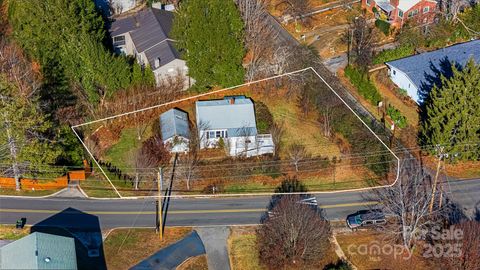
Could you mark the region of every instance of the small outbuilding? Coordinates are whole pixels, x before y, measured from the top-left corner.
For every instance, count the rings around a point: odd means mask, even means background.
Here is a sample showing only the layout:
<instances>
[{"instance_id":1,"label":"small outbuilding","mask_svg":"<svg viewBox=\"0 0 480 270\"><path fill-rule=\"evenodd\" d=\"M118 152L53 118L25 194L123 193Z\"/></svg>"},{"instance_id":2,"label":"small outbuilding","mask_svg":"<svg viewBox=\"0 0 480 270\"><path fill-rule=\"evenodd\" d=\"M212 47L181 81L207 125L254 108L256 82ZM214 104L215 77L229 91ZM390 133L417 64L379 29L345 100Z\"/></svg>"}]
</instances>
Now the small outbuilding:
<instances>
[{"instance_id":1,"label":"small outbuilding","mask_svg":"<svg viewBox=\"0 0 480 270\"><path fill-rule=\"evenodd\" d=\"M170 152L176 153L181 152L188 152L189 148L190 134L189 125L188 114L180 109L174 108L160 115L160 120L161 136L164 143Z\"/></svg>"}]
</instances>

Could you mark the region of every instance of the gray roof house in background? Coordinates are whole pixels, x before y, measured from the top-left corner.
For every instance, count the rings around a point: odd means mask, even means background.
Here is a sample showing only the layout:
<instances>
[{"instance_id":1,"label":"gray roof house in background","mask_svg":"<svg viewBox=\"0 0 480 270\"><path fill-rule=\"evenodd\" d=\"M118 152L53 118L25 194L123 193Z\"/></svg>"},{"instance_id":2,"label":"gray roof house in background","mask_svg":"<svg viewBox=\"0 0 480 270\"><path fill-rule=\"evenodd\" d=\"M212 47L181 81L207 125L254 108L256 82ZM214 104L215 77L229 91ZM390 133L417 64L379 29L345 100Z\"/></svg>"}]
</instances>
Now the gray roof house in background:
<instances>
[{"instance_id":1,"label":"gray roof house in background","mask_svg":"<svg viewBox=\"0 0 480 270\"><path fill-rule=\"evenodd\" d=\"M385 63L389 69L389 75L392 81L399 87L407 91L410 97L418 104L422 104L432 85L432 80L435 81L439 80L438 71L443 74L449 73L452 64L458 66L464 66L472 58L478 65L480 62L480 39L471 41L447 47L433 51L419 54Z\"/></svg>"},{"instance_id":2,"label":"gray roof house in background","mask_svg":"<svg viewBox=\"0 0 480 270\"><path fill-rule=\"evenodd\" d=\"M119 14L128 11L134 8L137 4L141 2L142 1L134 0L94 0L95 4L99 10L101 10L104 15L109 16L112 14L110 13Z\"/></svg>"},{"instance_id":3,"label":"gray roof house in background","mask_svg":"<svg viewBox=\"0 0 480 270\"><path fill-rule=\"evenodd\" d=\"M189 148L188 145L190 138L190 132L189 127L188 114L181 110L174 108L160 115L160 122L161 136L164 143L171 152L187 152Z\"/></svg>"},{"instance_id":4,"label":"gray roof house in background","mask_svg":"<svg viewBox=\"0 0 480 270\"><path fill-rule=\"evenodd\" d=\"M115 18L109 27L109 32L113 42L114 50L118 53L134 56L141 65L148 65L154 73L158 84L164 76L174 76L178 74L187 77L188 69L184 60L181 59L179 53L174 46L174 41L171 37L170 33L172 28L174 13L169 11L152 8L146 8L136 13L121 17Z\"/></svg>"},{"instance_id":5,"label":"gray roof house in background","mask_svg":"<svg viewBox=\"0 0 480 270\"><path fill-rule=\"evenodd\" d=\"M196 121L199 132L200 144L200 148L211 148L219 145L221 139L224 143L230 156L237 156L241 155L254 156L269 153L273 153L273 142L270 134L258 135L257 131L254 104L252 100L244 96L228 96L218 100L196 101Z\"/></svg>"},{"instance_id":6,"label":"gray roof house in background","mask_svg":"<svg viewBox=\"0 0 480 270\"><path fill-rule=\"evenodd\" d=\"M73 238L48 234L44 233L36 232L4 246L0 248L0 269L73 269L77 269L76 253L75 248L75 242Z\"/></svg>"}]
</instances>

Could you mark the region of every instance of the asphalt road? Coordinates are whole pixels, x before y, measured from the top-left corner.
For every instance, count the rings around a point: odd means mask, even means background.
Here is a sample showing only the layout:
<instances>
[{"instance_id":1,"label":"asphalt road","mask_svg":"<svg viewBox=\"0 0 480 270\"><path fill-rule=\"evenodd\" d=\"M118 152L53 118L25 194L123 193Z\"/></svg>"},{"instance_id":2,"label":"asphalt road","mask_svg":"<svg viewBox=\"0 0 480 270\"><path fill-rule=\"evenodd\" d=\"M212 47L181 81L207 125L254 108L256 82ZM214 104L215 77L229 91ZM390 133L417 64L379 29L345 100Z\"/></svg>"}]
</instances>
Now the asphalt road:
<instances>
[{"instance_id":1,"label":"asphalt road","mask_svg":"<svg viewBox=\"0 0 480 270\"><path fill-rule=\"evenodd\" d=\"M151 199L130 200L118 199L103 200L60 198L37 199L29 198L12 198L0 197L0 224L13 224L19 217L27 217L27 224L36 224L65 210L66 218L59 220L67 220L75 218L78 213L75 209L98 217L101 229L120 227L155 227L155 202ZM258 224L261 217L271 197L261 196L251 196L249 197L207 198L171 199L166 222L166 226L201 226ZM365 201L363 192L340 192L342 193L320 194L316 195L319 206L324 209L328 220L342 220L349 214L361 209L364 209L375 203L371 201ZM480 206L480 179L474 180L459 180L451 181L447 187L451 192L450 197L464 208L469 214L473 213L473 209Z\"/></svg>"}]
</instances>

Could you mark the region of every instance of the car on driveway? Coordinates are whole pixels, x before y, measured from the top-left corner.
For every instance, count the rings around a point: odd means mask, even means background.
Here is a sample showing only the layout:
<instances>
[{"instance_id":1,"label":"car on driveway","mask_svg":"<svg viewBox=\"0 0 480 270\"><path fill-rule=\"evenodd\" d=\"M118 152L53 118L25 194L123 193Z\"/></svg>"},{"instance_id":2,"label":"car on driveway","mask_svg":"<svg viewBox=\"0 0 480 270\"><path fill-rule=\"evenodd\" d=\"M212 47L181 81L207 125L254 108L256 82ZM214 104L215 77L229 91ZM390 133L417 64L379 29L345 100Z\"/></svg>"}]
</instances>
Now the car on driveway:
<instances>
[{"instance_id":1,"label":"car on driveway","mask_svg":"<svg viewBox=\"0 0 480 270\"><path fill-rule=\"evenodd\" d=\"M347 216L346 221L347 227L353 230L363 227L368 227L379 226L385 224L386 222L385 216L382 210L378 209L372 210L360 210L353 214Z\"/></svg>"}]
</instances>

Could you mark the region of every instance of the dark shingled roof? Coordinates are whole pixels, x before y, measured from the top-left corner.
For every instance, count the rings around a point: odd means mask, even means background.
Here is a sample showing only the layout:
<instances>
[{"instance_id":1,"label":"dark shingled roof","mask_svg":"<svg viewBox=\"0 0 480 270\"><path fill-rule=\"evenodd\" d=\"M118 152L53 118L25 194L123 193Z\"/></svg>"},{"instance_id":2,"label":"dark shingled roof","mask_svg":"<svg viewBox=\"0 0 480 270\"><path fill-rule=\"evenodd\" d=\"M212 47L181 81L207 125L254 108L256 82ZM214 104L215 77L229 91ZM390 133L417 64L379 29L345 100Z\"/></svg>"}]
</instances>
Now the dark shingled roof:
<instances>
[{"instance_id":1,"label":"dark shingled roof","mask_svg":"<svg viewBox=\"0 0 480 270\"><path fill-rule=\"evenodd\" d=\"M154 66L155 59L160 58L160 67L170 62L175 59L180 58L178 52L174 47L170 39L170 35L174 14L171 12L152 8L148 8L130 16L118 19L113 22L110 27L110 35L113 37L129 32L135 45L136 50L140 53L145 52L148 61L153 68Z\"/></svg>"},{"instance_id":2,"label":"dark shingled roof","mask_svg":"<svg viewBox=\"0 0 480 270\"><path fill-rule=\"evenodd\" d=\"M395 68L405 73L415 85L418 89L422 86L422 82L425 83L426 76L435 76L434 69L442 70L441 65L444 61L452 62L456 65L464 66L472 57L478 65L480 62L480 39L467 42L428 52L388 62L386 62L387 65Z\"/></svg>"}]
</instances>

